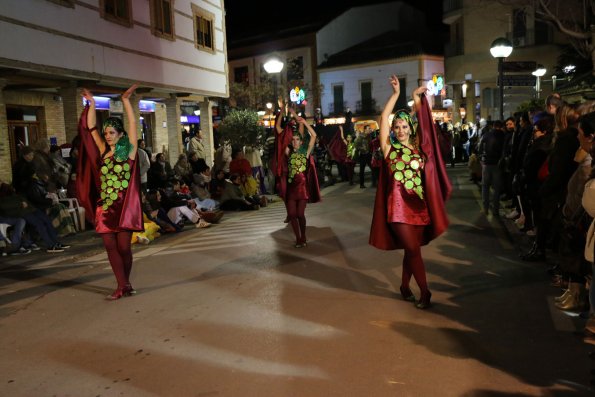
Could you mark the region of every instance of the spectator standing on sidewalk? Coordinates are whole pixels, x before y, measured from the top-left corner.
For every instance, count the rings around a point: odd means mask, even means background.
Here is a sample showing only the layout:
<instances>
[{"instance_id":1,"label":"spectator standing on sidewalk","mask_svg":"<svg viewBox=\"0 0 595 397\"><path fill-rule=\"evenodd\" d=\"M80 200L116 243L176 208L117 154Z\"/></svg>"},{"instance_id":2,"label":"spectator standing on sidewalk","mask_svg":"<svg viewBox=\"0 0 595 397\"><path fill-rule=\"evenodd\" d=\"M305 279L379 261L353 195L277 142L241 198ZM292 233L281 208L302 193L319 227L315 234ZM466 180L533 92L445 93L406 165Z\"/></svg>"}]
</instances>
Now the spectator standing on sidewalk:
<instances>
[{"instance_id":1,"label":"spectator standing on sidewalk","mask_svg":"<svg viewBox=\"0 0 595 397\"><path fill-rule=\"evenodd\" d=\"M82 143L78 166L79 172L77 183L78 200L85 208L90 220L95 220L96 230L102 237L109 261L117 281L117 289L105 298L115 300L136 293L129 281L133 260L131 246L131 237L133 231L143 231L143 221L141 205L140 178L137 157L137 137L136 118L130 100L137 86L133 84L121 97L128 121L128 131L125 130L121 119L114 117L106 118L99 132L96 123L95 99L90 91L83 89L82 94L87 103L79 121L79 133Z\"/></svg>"},{"instance_id":2,"label":"spectator standing on sidewalk","mask_svg":"<svg viewBox=\"0 0 595 397\"><path fill-rule=\"evenodd\" d=\"M369 125L367 125L362 132L358 132L357 136L354 143L357 157L358 157L359 167L359 176L360 188L366 188L365 183L365 169L367 165L371 171L372 165L371 167L372 154L370 151L371 133L372 131Z\"/></svg>"},{"instance_id":3,"label":"spectator standing on sidewalk","mask_svg":"<svg viewBox=\"0 0 595 397\"><path fill-rule=\"evenodd\" d=\"M502 186L502 173L499 167L499 163L503 152L505 137L503 129L503 125L501 121L495 121L491 130L483 134L479 146L480 159L482 164L482 191L483 211L487 216L491 208L493 216L499 217L500 197ZM493 196L490 195L490 190L493 190Z\"/></svg>"}]
</instances>

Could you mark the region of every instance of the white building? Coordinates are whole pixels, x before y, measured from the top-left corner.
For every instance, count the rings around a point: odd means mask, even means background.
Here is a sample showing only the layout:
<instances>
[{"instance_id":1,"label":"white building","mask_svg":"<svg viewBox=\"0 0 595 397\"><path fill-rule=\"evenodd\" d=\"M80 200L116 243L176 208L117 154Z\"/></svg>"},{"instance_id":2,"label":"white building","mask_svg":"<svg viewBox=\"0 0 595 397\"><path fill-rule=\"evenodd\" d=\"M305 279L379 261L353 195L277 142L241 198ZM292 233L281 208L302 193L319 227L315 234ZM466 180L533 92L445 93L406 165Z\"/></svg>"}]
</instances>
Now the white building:
<instances>
[{"instance_id":1,"label":"white building","mask_svg":"<svg viewBox=\"0 0 595 397\"><path fill-rule=\"evenodd\" d=\"M18 146L34 144L38 140L47 139L58 145L68 143L76 136L78 119L83 106L80 91L83 87L91 90L95 95L107 98L104 110L97 113L99 118L122 113L118 95L134 82L140 85L134 101L149 100L142 103L142 110L135 104L142 122L138 125L153 152L167 152L172 161L182 149L181 117L185 108L200 110L202 131L212 143L211 100L228 96L224 0L77 0L22 0L18 1L3 1L0 10L0 179L11 180L11 165L16 159Z\"/></svg>"}]
</instances>

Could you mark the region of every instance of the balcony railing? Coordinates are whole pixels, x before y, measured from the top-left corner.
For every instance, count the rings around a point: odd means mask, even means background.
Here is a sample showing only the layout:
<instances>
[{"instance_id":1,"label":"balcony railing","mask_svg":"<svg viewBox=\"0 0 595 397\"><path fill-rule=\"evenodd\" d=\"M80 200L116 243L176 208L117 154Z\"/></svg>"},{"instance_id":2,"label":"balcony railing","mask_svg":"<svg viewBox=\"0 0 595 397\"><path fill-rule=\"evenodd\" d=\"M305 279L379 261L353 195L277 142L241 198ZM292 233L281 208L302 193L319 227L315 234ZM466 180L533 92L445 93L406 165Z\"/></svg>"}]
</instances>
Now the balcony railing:
<instances>
[{"instance_id":1,"label":"balcony railing","mask_svg":"<svg viewBox=\"0 0 595 397\"><path fill-rule=\"evenodd\" d=\"M347 108L347 102L339 103L341 102L337 103L330 103L329 106L329 115L332 116L337 116L344 115L345 112Z\"/></svg>"},{"instance_id":2,"label":"balcony railing","mask_svg":"<svg viewBox=\"0 0 595 397\"><path fill-rule=\"evenodd\" d=\"M376 114L378 111L376 107L376 103L375 99L371 98L371 99L356 102L356 112L357 114L368 115Z\"/></svg>"}]
</instances>

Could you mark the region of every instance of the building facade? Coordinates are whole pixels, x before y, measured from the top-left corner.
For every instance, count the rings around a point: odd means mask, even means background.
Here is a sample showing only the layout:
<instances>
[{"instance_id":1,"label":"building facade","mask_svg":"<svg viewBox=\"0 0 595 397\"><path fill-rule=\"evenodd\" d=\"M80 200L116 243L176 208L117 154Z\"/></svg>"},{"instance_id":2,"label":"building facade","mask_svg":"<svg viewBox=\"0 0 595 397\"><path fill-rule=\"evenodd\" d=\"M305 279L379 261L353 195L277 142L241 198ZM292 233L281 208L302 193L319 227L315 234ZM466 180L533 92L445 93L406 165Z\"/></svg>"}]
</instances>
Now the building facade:
<instances>
[{"instance_id":1,"label":"building facade","mask_svg":"<svg viewBox=\"0 0 595 397\"><path fill-rule=\"evenodd\" d=\"M521 68L507 73L523 80L523 76L528 77L523 85L504 87L504 117L510 117L514 113L520 104L538 96L544 97L552 91L552 76L562 44L566 43L565 38L548 25L535 18L535 11L528 7L519 8L496 1L480 0L443 0L443 22L450 26L450 39L445 52L445 78L455 120L459 121L464 118L469 121L478 121L482 118L489 119L498 119L500 110L498 75L498 60L491 56L490 49L491 43L497 38L502 37L507 38L513 45L513 51L505 62L515 62L521 65L533 63L543 65L547 71L540 81L540 93L536 92L536 85L531 85L532 71Z\"/></svg>"},{"instance_id":2,"label":"building facade","mask_svg":"<svg viewBox=\"0 0 595 397\"><path fill-rule=\"evenodd\" d=\"M229 95L224 4L223 0L25 0L16 2L3 2L0 12L0 179L11 181L11 167L21 146L33 145L40 139L58 145L69 144L77 134L78 119L84 105L80 93L83 88L91 90L100 100L98 119L112 115L124 117L119 95L133 83L140 85L132 101L139 121L139 130L154 153L165 152L173 162L183 149L182 131L185 110L192 109L193 117L200 113L200 126L211 150L209 162L213 159L212 103Z\"/></svg>"}]
</instances>

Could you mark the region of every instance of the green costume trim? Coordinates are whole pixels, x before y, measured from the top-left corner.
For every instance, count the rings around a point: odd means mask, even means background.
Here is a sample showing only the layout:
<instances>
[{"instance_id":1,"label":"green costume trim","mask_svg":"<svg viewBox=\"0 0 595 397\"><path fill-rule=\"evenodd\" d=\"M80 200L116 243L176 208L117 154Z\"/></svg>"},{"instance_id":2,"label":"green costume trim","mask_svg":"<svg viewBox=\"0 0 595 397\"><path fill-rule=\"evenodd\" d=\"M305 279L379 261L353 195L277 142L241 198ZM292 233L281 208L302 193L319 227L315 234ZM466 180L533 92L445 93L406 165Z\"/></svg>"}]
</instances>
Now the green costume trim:
<instances>
[{"instance_id":1,"label":"green costume trim","mask_svg":"<svg viewBox=\"0 0 595 397\"><path fill-rule=\"evenodd\" d=\"M291 183L293 179L297 174L302 173L306 171L307 163L307 158L306 156L307 150L302 146L296 151L291 154L288 160L288 182Z\"/></svg>"},{"instance_id":2,"label":"green costume trim","mask_svg":"<svg viewBox=\"0 0 595 397\"><path fill-rule=\"evenodd\" d=\"M390 166L395 180L403 185L406 190L415 192L422 200L424 199L423 195L422 176L421 171L423 167L423 159L419 154L415 153L409 148L398 142L391 144L395 150L390 152L389 156Z\"/></svg>"},{"instance_id":3,"label":"green costume trim","mask_svg":"<svg viewBox=\"0 0 595 397\"><path fill-rule=\"evenodd\" d=\"M117 160L114 155L115 162L108 158L104 159L104 163L100 170L101 174L100 179L101 183L100 190L100 197L102 201L102 208L105 212L118 198L118 193L127 189L131 176L131 169L129 163Z\"/></svg>"}]
</instances>

